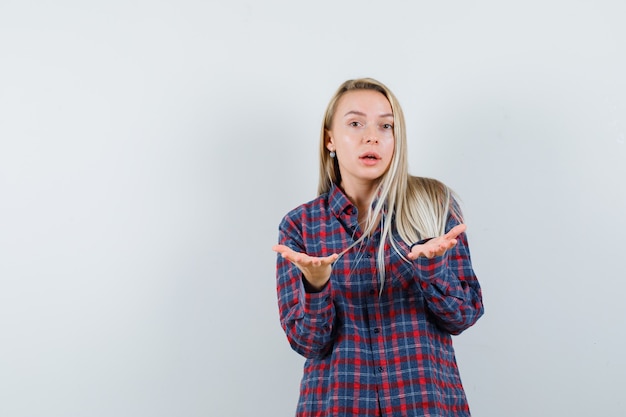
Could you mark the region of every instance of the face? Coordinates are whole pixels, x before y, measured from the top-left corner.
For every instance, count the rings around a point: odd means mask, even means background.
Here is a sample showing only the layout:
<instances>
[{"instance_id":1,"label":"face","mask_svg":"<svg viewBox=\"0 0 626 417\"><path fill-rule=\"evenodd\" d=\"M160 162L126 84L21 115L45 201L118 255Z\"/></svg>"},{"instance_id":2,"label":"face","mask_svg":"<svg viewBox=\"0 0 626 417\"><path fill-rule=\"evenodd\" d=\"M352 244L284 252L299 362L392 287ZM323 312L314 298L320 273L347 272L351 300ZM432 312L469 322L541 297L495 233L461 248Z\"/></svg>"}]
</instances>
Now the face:
<instances>
[{"instance_id":1,"label":"face","mask_svg":"<svg viewBox=\"0 0 626 417\"><path fill-rule=\"evenodd\" d=\"M343 187L362 186L371 186L385 173L389 166L394 152L394 134L393 126L394 120L390 103L382 93L374 90L352 90L343 94L337 104L331 127L326 133L326 146L329 151L335 151L341 175Z\"/></svg>"}]
</instances>

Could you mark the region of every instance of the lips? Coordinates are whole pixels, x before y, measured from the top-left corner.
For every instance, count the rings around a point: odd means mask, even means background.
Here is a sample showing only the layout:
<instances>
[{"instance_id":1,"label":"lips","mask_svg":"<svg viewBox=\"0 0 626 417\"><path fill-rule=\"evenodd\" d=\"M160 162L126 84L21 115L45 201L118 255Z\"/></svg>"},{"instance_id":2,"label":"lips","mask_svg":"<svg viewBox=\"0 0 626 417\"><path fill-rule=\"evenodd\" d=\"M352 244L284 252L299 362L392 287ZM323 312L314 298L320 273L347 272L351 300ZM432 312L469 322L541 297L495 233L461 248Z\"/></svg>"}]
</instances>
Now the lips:
<instances>
[{"instance_id":1,"label":"lips","mask_svg":"<svg viewBox=\"0 0 626 417\"><path fill-rule=\"evenodd\" d=\"M370 160L379 160L381 159L380 155L374 152L368 152L361 154L359 157L359 159Z\"/></svg>"}]
</instances>

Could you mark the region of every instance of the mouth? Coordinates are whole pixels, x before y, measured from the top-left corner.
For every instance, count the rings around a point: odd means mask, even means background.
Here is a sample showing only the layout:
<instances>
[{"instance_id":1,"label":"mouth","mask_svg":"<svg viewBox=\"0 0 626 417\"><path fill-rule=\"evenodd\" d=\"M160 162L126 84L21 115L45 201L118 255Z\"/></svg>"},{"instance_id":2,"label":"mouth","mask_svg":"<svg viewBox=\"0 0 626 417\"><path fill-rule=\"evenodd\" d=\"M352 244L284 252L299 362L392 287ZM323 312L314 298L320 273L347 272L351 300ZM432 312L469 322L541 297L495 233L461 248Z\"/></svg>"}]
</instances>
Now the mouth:
<instances>
[{"instance_id":1,"label":"mouth","mask_svg":"<svg viewBox=\"0 0 626 417\"><path fill-rule=\"evenodd\" d=\"M377 153L373 152L367 152L359 156L359 159L370 160L379 160L382 158Z\"/></svg>"}]
</instances>

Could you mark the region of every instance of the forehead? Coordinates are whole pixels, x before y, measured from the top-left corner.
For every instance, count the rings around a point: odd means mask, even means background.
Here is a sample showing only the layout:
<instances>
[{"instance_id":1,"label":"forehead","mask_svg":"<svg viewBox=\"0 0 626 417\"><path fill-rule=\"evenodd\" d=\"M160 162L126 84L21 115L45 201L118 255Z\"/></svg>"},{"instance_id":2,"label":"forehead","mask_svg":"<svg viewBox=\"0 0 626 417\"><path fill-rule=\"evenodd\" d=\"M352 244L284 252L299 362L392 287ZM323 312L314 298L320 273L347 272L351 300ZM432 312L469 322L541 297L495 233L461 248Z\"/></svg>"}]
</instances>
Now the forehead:
<instances>
[{"instance_id":1,"label":"forehead","mask_svg":"<svg viewBox=\"0 0 626 417\"><path fill-rule=\"evenodd\" d=\"M339 98L335 112L338 116L342 116L346 113L352 111L356 111L364 113L368 115L376 116L384 114L392 114L391 106L387 98L381 93L375 90L361 89L363 90L353 90L346 92Z\"/></svg>"}]
</instances>

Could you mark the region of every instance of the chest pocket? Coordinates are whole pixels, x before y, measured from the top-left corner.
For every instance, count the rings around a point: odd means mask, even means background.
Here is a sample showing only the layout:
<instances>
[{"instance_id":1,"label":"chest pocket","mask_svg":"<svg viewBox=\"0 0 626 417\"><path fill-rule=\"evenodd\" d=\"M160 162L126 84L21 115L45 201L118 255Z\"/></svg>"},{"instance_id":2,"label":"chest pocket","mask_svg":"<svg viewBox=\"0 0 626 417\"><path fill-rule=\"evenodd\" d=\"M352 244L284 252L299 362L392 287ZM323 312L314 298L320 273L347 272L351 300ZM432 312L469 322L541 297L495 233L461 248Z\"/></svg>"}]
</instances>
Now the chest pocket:
<instances>
[{"instance_id":1,"label":"chest pocket","mask_svg":"<svg viewBox=\"0 0 626 417\"><path fill-rule=\"evenodd\" d=\"M421 291L417 282L417 275L414 263L413 262L404 260L395 250L392 250L387 264L386 279L386 285L388 284L392 287L394 291L400 291L412 293L415 292L421 295ZM400 247L400 251L405 248Z\"/></svg>"},{"instance_id":2,"label":"chest pocket","mask_svg":"<svg viewBox=\"0 0 626 417\"><path fill-rule=\"evenodd\" d=\"M339 299L353 305L363 305L367 303L367 299L378 294L378 272L376 266L376 261L374 255L368 252L362 251L360 252L356 251L353 253L348 253L338 260L334 267L333 275L331 277L335 300Z\"/></svg>"}]
</instances>

